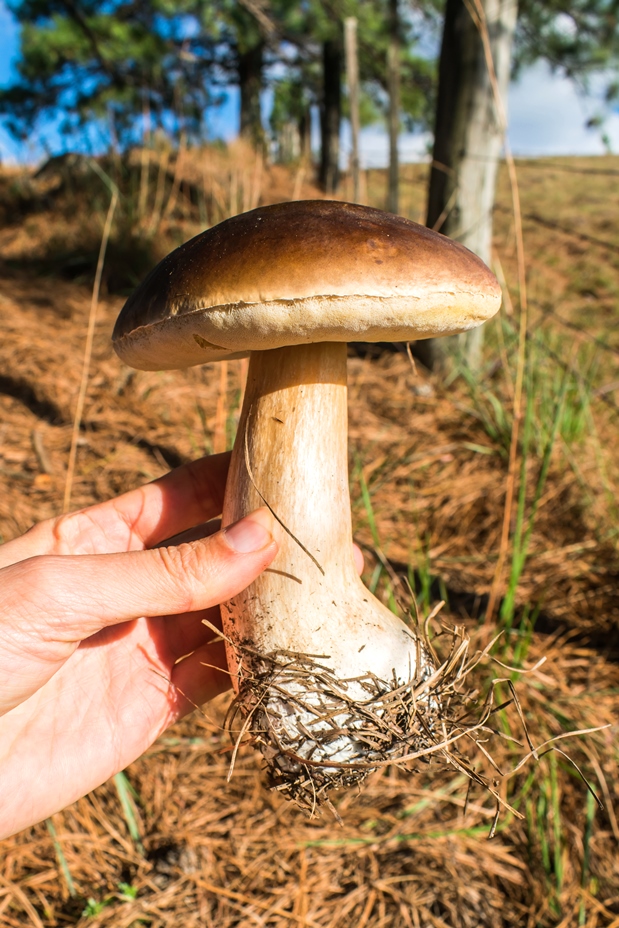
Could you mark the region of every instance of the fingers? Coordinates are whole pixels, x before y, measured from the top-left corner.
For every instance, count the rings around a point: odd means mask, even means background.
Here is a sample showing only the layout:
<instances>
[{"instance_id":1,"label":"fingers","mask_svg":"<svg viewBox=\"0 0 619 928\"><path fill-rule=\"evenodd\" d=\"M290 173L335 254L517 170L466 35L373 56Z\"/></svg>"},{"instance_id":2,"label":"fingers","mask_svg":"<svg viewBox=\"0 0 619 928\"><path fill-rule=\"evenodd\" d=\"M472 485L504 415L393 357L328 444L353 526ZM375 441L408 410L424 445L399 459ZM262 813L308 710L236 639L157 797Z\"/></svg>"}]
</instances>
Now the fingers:
<instances>
[{"instance_id":1,"label":"fingers","mask_svg":"<svg viewBox=\"0 0 619 928\"><path fill-rule=\"evenodd\" d=\"M29 558L4 569L0 576L0 672L0 704L0 710L5 711L22 701L47 681L73 652L79 642L103 629L144 616L170 615L207 609L230 598L250 584L275 556L278 546L273 537L274 521L268 509L260 509L215 535L182 545L108 555Z\"/></svg>"},{"instance_id":2,"label":"fingers","mask_svg":"<svg viewBox=\"0 0 619 928\"><path fill-rule=\"evenodd\" d=\"M226 453L201 459L183 466L153 482L101 504L38 524L24 535L0 547L0 568L29 557L47 554L79 554L110 553L151 547L161 541L216 516L221 513L230 455Z\"/></svg>"},{"instance_id":3,"label":"fingers","mask_svg":"<svg viewBox=\"0 0 619 928\"><path fill-rule=\"evenodd\" d=\"M359 575L363 574L364 564L364 556L360 548L355 544L353 544L353 555L355 566Z\"/></svg>"},{"instance_id":4,"label":"fingers","mask_svg":"<svg viewBox=\"0 0 619 928\"><path fill-rule=\"evenodd\" d=\"M134 552L94 556L31 559L8 569L23 572L21 587L37 612L45 605L48 626L51 632L73 640L83 639L101 628L146 615L166 615L208 608L229 598L247 586L271 562L278 548L272 536L274 519L268 510L260 509L215 535L179 545Z\"/></svg>"}]
</instances>

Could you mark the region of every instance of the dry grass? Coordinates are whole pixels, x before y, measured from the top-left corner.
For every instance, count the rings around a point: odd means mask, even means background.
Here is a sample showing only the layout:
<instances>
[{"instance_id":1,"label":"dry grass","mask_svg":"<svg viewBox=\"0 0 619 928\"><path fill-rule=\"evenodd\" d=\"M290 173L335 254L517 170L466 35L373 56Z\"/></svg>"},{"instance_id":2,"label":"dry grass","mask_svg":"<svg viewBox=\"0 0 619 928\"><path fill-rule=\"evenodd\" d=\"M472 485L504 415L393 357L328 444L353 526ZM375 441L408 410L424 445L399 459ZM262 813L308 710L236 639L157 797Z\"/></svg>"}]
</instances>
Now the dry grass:
<instances>
[{"instance_id":1,"label":"dry grass","mask_svg":"<svg viewBox=\"0 0 619 928\"><path fill-rule=\"evenodd\" d=\"M263 926L504 928L508 926L619 927L619 844L616 721L619 701L616 506L618 480L616 385L616 296L619 291L619 238L614 220L618 204L607 174L578 173L619 169L617 158L519 164L531 308L531 391L535 404L535 429L526 469L528 503L533 495L561 364L575 369L564 423L554 449L517 595L515 619L496 655L530 667L544 654L548 662L518 682L519 701L534 744L575 728L615 726L564 745L605 802L599 813L569 763L556 752L500 781L501 795L525 817L502 817L496 839L487 840L495 809L480 788L469 795L462 775L433 765L414 774L391 767L372 775L362 789L337 798L341 828L326 816L312 821L266 788L255 752L242 746L229 784L229 740L222 729L226 700L178 724L127 772L140 842L134 841L114 784L107 784L53 819L57 844L44 824L3 843L0 882L0 925L15 926ZM394 570L409 574L424 613L446 593L448 617L465 621L477 647L487 645L490 632L475 627L494 574L504 502L509 426L512 316L489 331L486 373L478 390L459 378L444 386L413 370L405 354L350 358L351 485L356 536L367 552L367 580L387 600L395 594ZM61 507L96 255L109 196L104 189L94 206L83 199L94 183L72 193L52 178L30 181L4 175L0 180L4 225L0 232L0 533L4 541ZM73 505L85 505L136 485L232 439L244 373L241 362L229 362L225 384L214 364L181 373L136 373L124 368L111 352L108 333L123 300L114 283L130 279L119 258L126 233L119 217L101 299L73 489ZM223 211L290 196L315 194L304 176L215 152L186 153L178 171L169 153L156 235L126 254L150 260L199 229L201 208L215 221ZM516 278L513 232L502 178L494 242L508 283ZM424 167L405 167L404 211L418 220L423 208ZM148 194L135 221L148 224L158 203L154 152ZM49 260L73 251L95 257L49 277ZM364 178L369 202L382 206L385 176L375 171ZM502 738L495 758L503 773L514 767L516 748ZM496 718L502 734L522 734L513 707ZM139 202L141 161L138 154L132 181ZM489 775L483 754L470 759ZM556 314L582 330L567 329Z\"/></svg>"},{"instance_id":2,"label":"dry grass","mask_svg":"<svg viewBox=\"0 0 619 928\"><path fill-rule=\"evenodd\" d=\"M253 752L241 749L232 780L228 785L229 747L220 725L224 708L220 705L177 726L128 771L139 798L137 814L144 851L132 843L111 783L54 818L57 836L78 894L69 898L45 827L38 827L5 844L5 924L35 924L24 903L28 901L45 925L127 926L145 924L319 926L358 924L401 926L418 925L483 926L577 924L583 901L589 924L612 925L617 917L617 866L610 820L599 814L587 843L590 871L583 873L582 859L588 812L586 790L558 763L555 796L547 759L503 786L507 797L525 816L523 824L509 815L501 822L497 838L487 841L495 809L480 790L468 797L463 775L433 766L415 776L390 767L373 776L360 794L341 796L337 809L345 824L340 828L327 818L310 820L276 794L267 792ZM543 642L549 666L519 686L535 740L560 731L562 714L602 723L612 712L608 690L616 684L616 674L604 668L601 677L592 671L591 654L557 641ZM570 748L584 765L588 755L603 767L610 790L614 771L606 732ZM561 884L548 861L544 842L533 840L539 831L561 862ZM101 910L79 920L89 897L104 905ZM595 675L599 704L594 706L586 690ZM129 898L119 885L129 884L136 899ZM562 836L557 849L551 844L557 831ZM552 692L553 714L546 705Z\"/></svg>"}]
</instances>

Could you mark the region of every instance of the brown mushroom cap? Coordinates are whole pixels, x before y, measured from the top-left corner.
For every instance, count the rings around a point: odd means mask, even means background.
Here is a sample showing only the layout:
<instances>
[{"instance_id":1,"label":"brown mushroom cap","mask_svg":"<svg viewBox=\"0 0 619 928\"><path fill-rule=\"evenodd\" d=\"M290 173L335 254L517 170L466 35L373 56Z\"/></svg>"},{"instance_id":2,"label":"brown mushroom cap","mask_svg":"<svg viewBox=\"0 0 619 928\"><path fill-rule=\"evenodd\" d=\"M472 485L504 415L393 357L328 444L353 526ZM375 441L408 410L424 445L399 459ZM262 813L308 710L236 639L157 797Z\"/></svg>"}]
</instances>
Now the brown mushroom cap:
<instances>
[{"instance_id":1,"label":"brown mushroom cap","mask_svg":"<svg viewBox=\"0 0 619 928\"><path fill-rule=\"evenodd\" d=\"M333 201L294 201L263 207L232 217L187 242L163 259L128 299L119 316L112 336L118 356L131 366L147 370L182 368L209 361L242 356L250 351L323 341L351 341L412 340L458 333L483 323L497 312L502 298L498 282L482 261L462 245L405 218L363 206Z\"/></svg>"}]
</instances>

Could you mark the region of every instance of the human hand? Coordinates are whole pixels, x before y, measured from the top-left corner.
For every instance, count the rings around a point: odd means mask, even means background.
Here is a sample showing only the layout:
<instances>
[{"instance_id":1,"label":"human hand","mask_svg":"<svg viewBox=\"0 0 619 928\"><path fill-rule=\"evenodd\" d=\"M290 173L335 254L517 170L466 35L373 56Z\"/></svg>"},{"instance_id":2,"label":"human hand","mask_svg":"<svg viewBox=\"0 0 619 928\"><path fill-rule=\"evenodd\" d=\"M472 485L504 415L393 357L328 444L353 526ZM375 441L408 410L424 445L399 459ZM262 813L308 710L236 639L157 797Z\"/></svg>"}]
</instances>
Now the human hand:
<instances>
[{"instance_id":1,"label":"human hand","mask_svg":"<svg viewBox=\"0 0 619 928\"><path fill-rule=\"evenodd\" d=\"M209 527L191 531L192 542L173 537L220 514L230 455L218 455L189 464L152 483L108 502L37 525L24 535L0 547L0 837L6 837L68 805L132 762L176 719L229 687L223 645L201 619L219 625L218 604L242 590L271 562L277 551L271 514L263 508L223 531L208 535ZM175 544L158 547L167 538Z\"/></svg>"}]
</instances>

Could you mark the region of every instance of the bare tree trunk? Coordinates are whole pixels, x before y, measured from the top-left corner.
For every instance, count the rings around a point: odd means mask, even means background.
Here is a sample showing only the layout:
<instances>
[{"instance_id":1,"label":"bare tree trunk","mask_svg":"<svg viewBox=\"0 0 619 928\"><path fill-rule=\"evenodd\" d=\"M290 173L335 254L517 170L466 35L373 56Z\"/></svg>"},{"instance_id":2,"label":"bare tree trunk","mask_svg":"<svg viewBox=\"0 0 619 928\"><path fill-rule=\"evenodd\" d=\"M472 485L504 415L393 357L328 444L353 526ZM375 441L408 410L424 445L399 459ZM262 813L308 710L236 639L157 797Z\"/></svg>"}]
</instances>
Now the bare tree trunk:
<instances>
[{"instance_id":1,"label":"bare tree trunk","mask_svg":"<svg viewBox=\"0 0 619 928\"><path fill-rule=\"evenodd\" d=\"M258 150L264 150L265 144L265 135L261 117L261 96L264 43L261 38L257 43L243 51L238 53L238 68L240 95L240 136L249 141L252 146Z\"/></svg>"},{"instance_id":2,"label":"bare tree trunk","mask_svg":"<svg viewBox=\"0 0 619 928\"><path fill-rule=\"evenodd\" d=\"M400 50L398 0L389 0L389 41L387 57L388 90L389 96L389 176L387 209L391 212L397 214L399 210L399 167L398 144L400 116Z\"/></svg>"},{"instance_id":3,"label":"bare tree trunk","mask_svg":"<svg viewBox=\"0 0 619 928\"><path fill-rule=\"evenodd\" d=\"M319 180L326 193L336 193L339 183L339 142L341 115L341 85L342 55L341 42L339 37L323 42L323 102L321 110L321 158Z\"/></svg>"},{"instance_id":4,"label":"bare tree trunk","mask_svg":"<svg viewBox=\"0 0 619 928\"><path fill-rule=\"evenodd\" d=\"M498 163L504 136L502 117L497 109L482 39L483 23L487 23L487 30L498 90L505 108L509 80L512 44L517 15L517 0L447 0L439 70L439 87L432 169L430 179L427 225L455 238L490 264L491 257L492 219ZM416 343L416 353L427 366L433 368L445 365L448 354L459 354L473 371L480 367L483 329L476 329L464 335Z\"/></svg>"},{"instance_id":5,"label":"bare tree trunk","mask_svg":"<svg viewBox=\"0 0 619 928\"><path fill-rule=\"evenodd\" d=\"M309 105L304 108L298 121L298 125L300 152L300 157L302 161L309 163L311 159L311 111Z\"/></svg>"},{"instance_id":6,"label":"bare tree trunk","mask_svg":"<svg viewBox=\"0 0 619 928\"><path fill-rule=\"evenodd\" d=\"M351 136L352 145L351 150L350 166L353 182L353 202L359 202L360 196L359 134L360 128L359 97L359 76L357 46L357 18L350 17L345 20L345 45L348 92L350 112Z\"/></svg>"}]
</instances>

